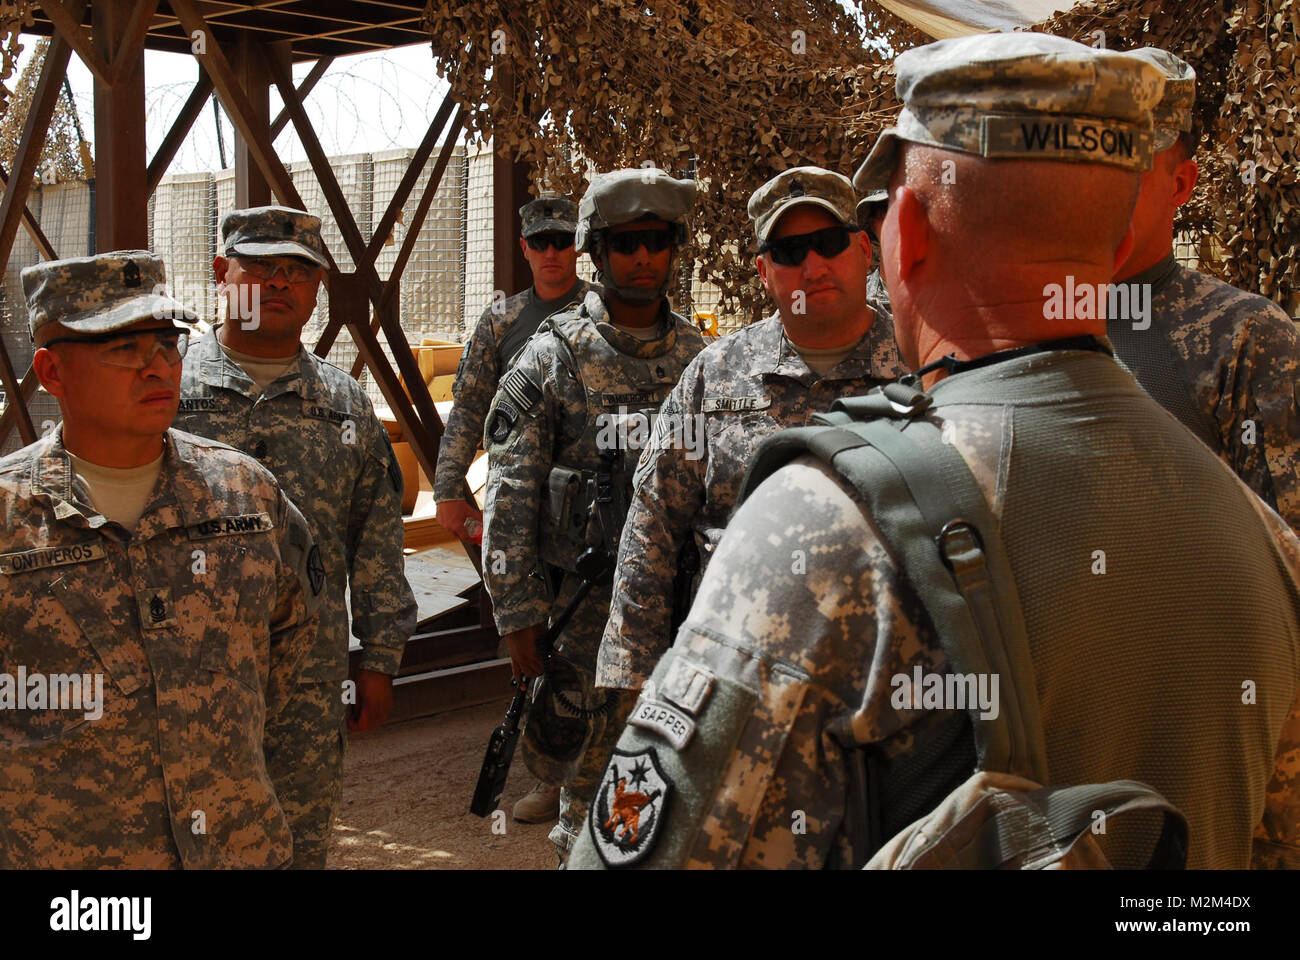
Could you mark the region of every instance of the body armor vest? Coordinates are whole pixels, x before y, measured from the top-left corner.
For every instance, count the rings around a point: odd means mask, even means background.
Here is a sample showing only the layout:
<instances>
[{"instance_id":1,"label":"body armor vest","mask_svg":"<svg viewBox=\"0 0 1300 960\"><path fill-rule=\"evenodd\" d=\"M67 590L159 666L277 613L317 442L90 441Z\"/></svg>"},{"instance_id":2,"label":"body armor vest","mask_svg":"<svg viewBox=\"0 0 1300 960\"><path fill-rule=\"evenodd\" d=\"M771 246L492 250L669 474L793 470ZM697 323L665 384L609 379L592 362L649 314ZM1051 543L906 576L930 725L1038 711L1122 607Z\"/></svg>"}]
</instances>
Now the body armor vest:
<instances>
[{"instance_id":1,"label":"body armor vest","mask_svg":"<svg viewBox=\"0 0 1300 960\"><path fill-rule=\"evenodd\" d=\"M542 505L540 528L543 560L571 571L578 555L589 546L601 546L615 555L630 497L633 471L641 450L648 444L659 406L704 342L689 320L667 310L659 322L667 331L654 340L642 341L604 322L605 312L597 294L592 293L580 309L551 316L541 328L555 334L563 364L582 390L586 412L582 433L574 440L561 440L554 453Z\"/></svg>"}]
</instances>

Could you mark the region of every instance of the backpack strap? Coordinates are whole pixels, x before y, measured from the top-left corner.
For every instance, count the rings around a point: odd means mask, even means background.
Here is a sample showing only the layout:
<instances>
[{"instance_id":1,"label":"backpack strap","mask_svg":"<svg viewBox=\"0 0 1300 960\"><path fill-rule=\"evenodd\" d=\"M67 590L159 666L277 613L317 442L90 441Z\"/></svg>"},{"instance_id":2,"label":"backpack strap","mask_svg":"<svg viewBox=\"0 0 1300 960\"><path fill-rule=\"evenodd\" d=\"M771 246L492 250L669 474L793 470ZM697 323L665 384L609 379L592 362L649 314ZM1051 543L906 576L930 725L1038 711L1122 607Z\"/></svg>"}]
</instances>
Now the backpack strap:
<instances>
[{"instance_id":1,"label":"backpack strap","mask_svg":"<svg viewBox=\"0 0 1300 960\"><path fill-rule=\"evenodd\" d=\"M999 680L999 709L996 718L980 719L977 707L970 711L980 769L1010 773L1043 783L1049 782L1035 679L1019 598L999 530L965 461L941 436L938 426L921 418L933 400L915 385L900 382L833 403L831 412L814 418L826 425L782 431L763 443L744 480L738 504L765 478L798 455L811 452L854 486L868 507L873 522L924 604L955 673L996 674Z\"/></svg>"}]
</instances>

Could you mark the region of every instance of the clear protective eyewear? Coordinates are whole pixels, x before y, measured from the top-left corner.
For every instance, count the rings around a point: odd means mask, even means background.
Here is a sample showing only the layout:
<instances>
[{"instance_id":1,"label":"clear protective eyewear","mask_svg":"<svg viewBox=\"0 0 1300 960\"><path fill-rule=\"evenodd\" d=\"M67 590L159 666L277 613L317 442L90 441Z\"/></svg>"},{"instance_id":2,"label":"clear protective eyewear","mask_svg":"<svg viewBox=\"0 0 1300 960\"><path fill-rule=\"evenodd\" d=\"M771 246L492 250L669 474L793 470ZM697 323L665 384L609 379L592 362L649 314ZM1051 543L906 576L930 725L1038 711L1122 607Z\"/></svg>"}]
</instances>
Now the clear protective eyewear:
<instances>
[{"instance_id":1,"label":"clear protective eyewear","mask_svg":"<svg viewBox=\"0 0 1300 960\"><path fill-rule=\"evenodd\" d=\"M92 336L55 338L45 343L45 348L62 343L102 344L105 348L96 352L95 357L101 364L135 370L145 369L152 364L154 356L161 353L170 366L181 362L188 349L188 333L173 327L163 327L132 331L128 333L117 331Z\"/></svg>"},{"instance_id":2,"label":"clear protective eyewear","mask_svg":"<svg viewBox=\"0 0 1300 960\"><path fill-rule=\"evenodd\" d=\"M236 256L235 258L243 271L260 280L267 281L271 280L277 272L281 272L288 283L300 283L312 278L320 268L316 265L291 257L276 258L265 257Z\"/></svg>"}]
</instances>

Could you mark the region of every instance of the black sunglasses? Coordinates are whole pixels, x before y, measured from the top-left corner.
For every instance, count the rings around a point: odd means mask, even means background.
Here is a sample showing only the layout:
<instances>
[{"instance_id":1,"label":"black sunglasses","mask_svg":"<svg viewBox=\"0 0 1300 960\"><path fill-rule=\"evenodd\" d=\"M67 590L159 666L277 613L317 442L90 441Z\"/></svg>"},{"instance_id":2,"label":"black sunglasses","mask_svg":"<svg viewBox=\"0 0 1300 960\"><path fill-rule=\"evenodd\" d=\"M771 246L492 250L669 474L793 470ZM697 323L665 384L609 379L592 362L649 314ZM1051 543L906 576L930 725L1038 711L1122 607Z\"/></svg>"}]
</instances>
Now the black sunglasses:
<instances>
[{"instance_id":1,"label":"black sunglasses","mask_svg":"<svg viewBox=\"0 0 1300 960\"><path fill-rule=\"evenodd\" d=\"M650 229L613 233L608 236L608 245L611 250L622 255L630 255L635 253L643 245L651 253L659 253L673 245L674 233L671 229Z\"/></svg>"},{"instance_id":2,"label":"black sunglasses","mask_svg":"<svg viewBox=\"0 0 1300 960\"><path fill-rule=\"evenodd\" d=\"M823 258L828 259L839 255L850 246L851 235L859 229L851 224L829 227L808 233L793 235L768 241L759 247L759 252L769 255L775 263L785 266L797 266L803 262L810 250L814 250Z\"/></svg>"},{"instance_id":3,"label":"black sunglasses","mask_svg":"<svg viewBox=\"0 0 1300 960\"><path fill-rule=\"evenodd\" d=\"M542 252L552 246L558 251L568 250L574 244L574 235L567 233L539 233L525 238L527 244L530 249L537 252Z\"/></svg>"}]
</instances>

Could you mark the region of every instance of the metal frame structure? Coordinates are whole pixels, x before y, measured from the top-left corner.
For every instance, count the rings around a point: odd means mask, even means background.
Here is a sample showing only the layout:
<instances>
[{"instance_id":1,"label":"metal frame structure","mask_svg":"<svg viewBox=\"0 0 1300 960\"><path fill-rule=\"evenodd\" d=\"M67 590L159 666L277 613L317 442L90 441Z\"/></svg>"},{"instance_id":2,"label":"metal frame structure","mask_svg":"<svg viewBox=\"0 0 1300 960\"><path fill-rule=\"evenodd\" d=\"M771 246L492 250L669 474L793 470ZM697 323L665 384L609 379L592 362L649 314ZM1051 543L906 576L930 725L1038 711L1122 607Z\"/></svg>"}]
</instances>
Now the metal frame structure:
<instances>
[{"instance_id":1,"label":"metal frame structure","mask_svg":"<svg viewBox=\"0 0 1300 960\"><path fill-rule=\"evenodd\" d=\"M343 272L328 251L329 318L313 351L326 358L341 328L349 331L360 353L352 375L367 367L382 392L427 476L433 477L443 426L401 326L397 288L462 128L463 108L448 97L438 109L371 238L363 237L303 105L305 99L336 56L428 41L421 22L425 0L270 0L258 4L206 0L42 0L30 31L52 37L10 173L0 171L0 263L8 263L20 225L30 234L45 259L57 257L26 204L70 57L74 51L95 77L96 248L102 250L146 247L148 201L209 98L215 94L235 128L236 205L241 207L273 202L300 208L303 202L272 142L287 123L293 123L356 269ZM499 641L481 582L475 604L457 612L411 640L403 666L398 717L480 700L502 674ZM144 60L145 48L194 54L201 75L155 155L146 162ZM528 271L514 238L519 235L518 205L527 197L528 167L498 155L494 167L495 286L511 295L527 284ZM16 428L26 444L38 438L28 407L39 383L30 368L20 380L0 339L0 381L9 400L0 419L0 443ZM388 280L381 280L375 263L405 203L441 138L443 142ZM309 60L316 62L298 87L292 81L292 64ZM274 85L285 106L275 119L269 115L269 91ZM390 364L377 337L381 329L397 364ZM478 551L468 549L477 569Z\"/></svg>"}]
</instances>

